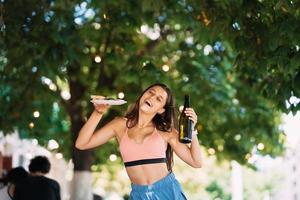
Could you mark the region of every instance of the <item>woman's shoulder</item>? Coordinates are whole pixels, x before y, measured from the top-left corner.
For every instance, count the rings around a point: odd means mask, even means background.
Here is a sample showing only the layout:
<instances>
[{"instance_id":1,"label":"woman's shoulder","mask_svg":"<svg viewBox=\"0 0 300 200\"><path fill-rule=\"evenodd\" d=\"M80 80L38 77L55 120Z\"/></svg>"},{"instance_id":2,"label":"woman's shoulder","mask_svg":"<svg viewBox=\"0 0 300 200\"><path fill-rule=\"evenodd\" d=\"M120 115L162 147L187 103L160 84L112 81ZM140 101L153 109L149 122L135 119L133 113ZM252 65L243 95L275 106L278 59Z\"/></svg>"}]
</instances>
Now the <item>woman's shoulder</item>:
<instances>
[{"instance_id":1,"label":"woman's shoulder","mask_svg":"<svg viewBox=\"0 0 300 200\"><path fill-rule=\"evenodd\" d=\"M121 116L118 116L114 118L111 122L113 124L111 124L117 136L118 141L120 142L121 138L122 138L123 134L126 130L127 126L126 123L127 125L127 120L126 118Z\"/></svg>"},{"instance_id":2,"label":"woman's shoulder","mask_svg":"<svg viewBox=\"0 0 300 200\"><path fill-rule=\"evenodd\" d=\"M158 133L165 139L163 140L169 141L173 138L176 138L178 134L178 131L174 128L172 128L168 131L164 131L158 130Z\"/></svg>"},{"instance_id":3,"label":"woman's shoulder","mask_svg":"<svg viewBox=\"0 0 300 200\"><path fill-rule=\"evenodd\" d=\"M114 118L113 121L115 121L119 123L122 122L122 123L126 123L127 122L127 118L122 116L118 116Z\"/></svg>"},{"instance_id":4,"label":"woman's shoulder","mask_svg":"<svg viewBox=\"0 0 300 200\"><path fill-rule=\"evenodd\" d=\"M159 133L169 135L177 134L178 132L176 128L173 127L168 130L164 131L157 129Z\"/></svg>"},{"instance_id":5,"label":"woman's shoulder","mask_svg":"<svg viewBox=\"0 0 300 200\"><path fill-rule=\"evenodd\" d=\"M127 118L126 118L122 116L116 116L113 120L113 121L121 123L120 122L126 123L127 122Z\"/></svg>"},{"instance_id":6,"label":"woman's shoulder","mask_svg":"<svg viewBox=\"0 0 300 200\"><path fill-rule=\"evenodd\" d=\"M115 127L119 127L121 128L125 127L127 122L127 118L126 118L122 116L118 116L114 118L111 122Z\"/></svg>"}]
</instances>

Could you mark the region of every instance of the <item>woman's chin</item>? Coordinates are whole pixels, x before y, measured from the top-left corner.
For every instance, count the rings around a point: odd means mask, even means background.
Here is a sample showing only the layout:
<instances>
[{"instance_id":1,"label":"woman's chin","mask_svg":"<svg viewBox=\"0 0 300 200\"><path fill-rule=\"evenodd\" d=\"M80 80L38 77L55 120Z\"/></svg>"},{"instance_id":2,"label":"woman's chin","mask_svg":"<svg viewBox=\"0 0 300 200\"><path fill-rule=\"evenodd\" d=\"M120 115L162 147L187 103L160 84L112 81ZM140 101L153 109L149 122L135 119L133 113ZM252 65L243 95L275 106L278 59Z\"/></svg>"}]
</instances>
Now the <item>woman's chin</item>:
<instances>
[{"instance_id":1,"label":"woman's chin","mask_svg":"<svg viewBox=\"0 0 300 200\"><path fill-rule=\"evenodd\" d=\"M153 110L150 110L152 109L147 106L141 106L140 109L140 111L144 113L149 114L153 113Z\"/></svg>"}]
</instances>

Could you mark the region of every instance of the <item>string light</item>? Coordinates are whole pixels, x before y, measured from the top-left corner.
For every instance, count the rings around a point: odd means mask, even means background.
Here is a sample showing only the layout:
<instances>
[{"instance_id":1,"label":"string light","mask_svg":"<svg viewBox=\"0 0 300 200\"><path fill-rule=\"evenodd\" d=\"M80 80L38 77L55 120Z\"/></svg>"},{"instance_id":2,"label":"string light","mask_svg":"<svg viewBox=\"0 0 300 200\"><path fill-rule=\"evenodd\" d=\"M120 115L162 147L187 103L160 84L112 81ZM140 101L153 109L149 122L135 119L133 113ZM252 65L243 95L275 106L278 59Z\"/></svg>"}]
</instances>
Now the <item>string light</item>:
<instances>
[{"instance_id":1,"label":"string light","mask_svg":"<svg viewBox=\"0 0 300 200\"><path fill-rule=\"evenodd\" d=\"M206 45L203 50L204 51L204 55L206 55L206 56L210 54L213 50L212 46L210 45Z\"/></svg>"},{"instance_id":2,"label":"string light","mask_svg":"<svg viewBox=\"0 0 300 200\"><path fill-rule=\"evenodd\" d=\"M93 23L94 28L97 30L99 30L101 28L101 24L97 23Z\"/></svg>"},{"instance_id":3,"label":"string light","mask_svg":"<svg viewBox=\"0 0 300 200\"><path fill-rule=\"evenodd\" d=\"M234 136L234 138L237 142L238 141L241 139L241 135L239 134L238 134Z\"/></svg>"},{"instance_id":4,"label":"string light","mask_svg":"<svg viewBox=\"0 0 300 200\"><path fill-rule=\"evenodd\" d=\"M96 57L95 55L95 61L96 63L100 63L102 59L101 58L98 54Z\"/></svg>"},{"instance_id":5,"label":"string light","mask_svg":"<svg viewBox=\"0 0 300 200\"><path fill-rule=\"evenodd\" d=\"M69 91L65 90L64 90L62 91L61 92L61 97L66 100L69 100L71 97L71 95Z\"/></svg>"},{"instance_id":6,"label":"string light","mask_svg":"<svg viewBox=\"0 0 300 200\"><path fill-rule=\"evenodd\" d=\"M30 121L29 126L31 129L34 128L34 124L35 123L31 122Z\"/></svg>"},{"instance_id":7,"label":"string light","mask_svg":"<svg viewBox=\"0 0 300 200\"><path fill-rule=\"evenodd\" d=\"M119 92L118 94L118 98L123 99L125 96L126 95L122 92Z\"/></svg>"},{"instance_id":8,"label":"string light","mask_svg":"<svg viewBox=\"0 0 300 200\"><path fill-rule=\"evenodd\" d=\"M40 115L39 111L34 111L33 116L36 118L38 118Z\"/></svg>"},{"instance_id":9,"label":"string light","mask_svg":"<svg viewBox=\"0 0 300 200\"><path fill-rule=\"evenodd\" d=\"M210 149L209 147L208 152L210 155L214 155L215 153L215 149L211 148Z\"/></svg>"},{"instance_id":10,"label":"string light","mask_svg":"<svg viewBox=\"0 0 300 200\"><path fill-rule=\"evenodd\" d=\"M49 85L49 89L53 91L56 91L57 89L56 85L52 83Z\"/></svg>"},{"instance_id":11,"label":"string light","mask_svg":"<svg viewBox=\"0 0 300 200\"><path fill-rule=\"evenodd\" d=\"M170 68L168 65L163 65L162 68L163 71L168 72Z\"/></svg>"},{"instance_id":12,"label":"string light","mask_svg":"<svg viewBox=\"0 0 300 200\"><path fill-rule=\"evenodd\" d=\"M245 159L249 160L251 158L251 154L249 153L248 152L245 156Z\"/></svg>"},{"instance_id":13,"label":"string light","mask_svg":"<svg viewBox=\"0 0 300 200\"><path fill-rule=\"evenodd\" d=\"M111 162L112 161L113 162L117 160L117 156L115 154L111 154L109 158Z\"/></svg>"},{"instance_id":14,"label":"string light","mask_svg":"<svg viewBox=\"0 0 300 200\"><path fill-rule=\"evenodd\" d=\"M260 150L263 150L264 148L264 144L263 143L259 143L257 147L259 151Z\"/></svg>"}]
</instances>

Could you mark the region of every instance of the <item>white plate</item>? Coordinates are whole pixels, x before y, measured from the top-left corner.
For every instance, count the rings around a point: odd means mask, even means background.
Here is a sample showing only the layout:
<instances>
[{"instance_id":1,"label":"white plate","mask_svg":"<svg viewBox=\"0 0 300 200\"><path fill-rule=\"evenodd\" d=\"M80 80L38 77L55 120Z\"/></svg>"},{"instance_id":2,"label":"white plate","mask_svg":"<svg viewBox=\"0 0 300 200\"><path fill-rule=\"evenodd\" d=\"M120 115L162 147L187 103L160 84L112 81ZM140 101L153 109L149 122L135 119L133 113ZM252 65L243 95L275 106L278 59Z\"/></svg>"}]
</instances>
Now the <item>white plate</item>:
<instances>
[{"instance_id":1,"label":"white plate","mask_svg":"<svg viewBox=\"0 0 300 200\"><path fill-rule=\"evenodd\" d=\"M99 99L95 99L90 101L93 103L97 104L101 105L99 104L115 105L121 105L127 103L127 101L121 99L111 100Z\"/></svg>"}]
</instances>

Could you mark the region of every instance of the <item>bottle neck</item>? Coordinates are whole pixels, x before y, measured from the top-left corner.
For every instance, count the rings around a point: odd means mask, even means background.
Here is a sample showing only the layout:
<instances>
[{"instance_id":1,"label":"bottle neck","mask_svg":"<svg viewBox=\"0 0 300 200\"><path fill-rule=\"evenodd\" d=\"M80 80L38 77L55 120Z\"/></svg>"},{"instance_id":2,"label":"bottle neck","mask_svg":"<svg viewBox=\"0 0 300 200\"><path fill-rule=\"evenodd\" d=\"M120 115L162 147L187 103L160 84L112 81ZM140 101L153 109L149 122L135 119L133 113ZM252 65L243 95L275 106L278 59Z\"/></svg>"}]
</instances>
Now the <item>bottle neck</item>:
<instances>
[{"instance_id":1,"label":"bottle neck","mask_svg":"<svg viewBox=\"0 0 300 200\"><path fill-rule=\"evenodd\" d=\"M190 99L188 95L185 95L184 107L186 107L184 108L190 107Z\"/></svg>"}]
</instances>

